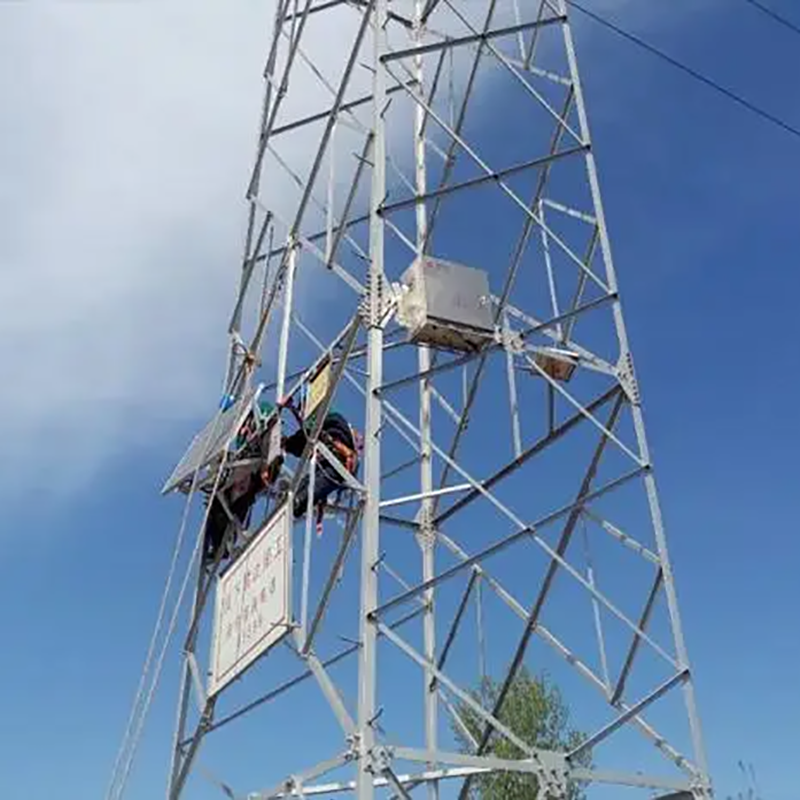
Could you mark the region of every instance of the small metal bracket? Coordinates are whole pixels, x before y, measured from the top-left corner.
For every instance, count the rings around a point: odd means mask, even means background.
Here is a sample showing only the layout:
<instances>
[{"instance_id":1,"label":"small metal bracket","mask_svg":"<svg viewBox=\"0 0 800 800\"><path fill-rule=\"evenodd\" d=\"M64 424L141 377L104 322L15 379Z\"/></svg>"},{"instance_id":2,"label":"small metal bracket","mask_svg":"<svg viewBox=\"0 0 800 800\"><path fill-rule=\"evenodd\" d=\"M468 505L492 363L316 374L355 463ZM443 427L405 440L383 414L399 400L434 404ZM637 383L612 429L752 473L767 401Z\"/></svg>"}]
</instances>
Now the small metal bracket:
<instances>
[{"instance_id":1,"label":"small metal bracket","mask_svg":"<svg viewBox=\"0 0 800 800\"><path fill-rule=\"evenodd\" d=\"M415 533L415 536L420 547L427 550L434 546L436 539L436 532L432 524L431 508L424 502L416 515L416 521L419 527Z\"/></svg>"},{"instance_id":2,"label":"small metal bracket","mask_svg":"<svg viewBox=\"0 0 800 800\"><path fill-rule=\"evenodd\" d=\"M416 538L418 543L423 550L428 551L434 546L436 539L436 531L431 525L429 520L423 520L422 517L425 512L421 512L420 517L420 526L415 533Z\"/></svg>"},{"instance_id":3,"label":"small metal bracket","mask_svg":"<svg viewBox=\"0 0 800 800\"><path fill-rule=\"evenodd\" d=\"M706 782L699 780L691 785L691 791L685 792L680 792L663 797L657 800L712 800L714 796L712 787Z\"/></svg>"},{"instance_id":4,"label":"small metal bracket","mask_svg":"<svg viewBox=\"0 0 800 800\"><path fill-rule=\"evenodd\" d=\"M520 333L513 330L508 326L504 326L501 328L496 329L495 340L508 352L515 354L519 354L525 351L525 342Z\"/></svg>"},{"instance_id":5,"label":"small metal bracket","mask_svg":"<svg viewBox=\"0 0 800 800\"><path fill-rule=\"evenodd\" d=\"M523 349L533 354L528 356L530 374L534 377L541 377L542 373L552 380L562 383L569 382L579 364L580 358L579 353L559 347L535 347L527 346Z\"/></svg>"},{"instance_id":6,"label":"small metal bracket","mask_svg":"<svg viewBox=\"0 0 800 800\"><path fill-rule=\"evenodd\" d=\"M290 796L293 794L301 798L306 796L303 790L303 781L300 776L292 775L286 780L286 791Z\"/></svg>"},{"instance_id":7,"label":"small metal bracket","mask_svg":"<svg viewBox=\"0 0 800 800\"><path fill-rule=\"evenodd\" d=\"M259 367L263 364L257 353L251 351L247 344L243 339L238 331L234 330L231 335L234 351L242 358L245 363L252 367Z\"/></svg>"},{"instance_id":8,"label":"small metal bracket","mask_svg":"<svg viewBox=\"0 0 800 800\"><path fill-rule=\"evenodd\" d=\"M539 777L540 786L542 790L542 795L550 800L560 800L567 797L568 793L568 774L565 764L561 766L543 770Z\"/></svg>"},{"instance_id":9,"label":"small metal bracket","mask_svg":"<svg viewBox=\"0 0 800 800\"><path fill-rule=\"evenodd\" d=\"M394 756L393 750L385 746L376 746L370 753L368 770L376 775L382 774L391 767Z\"/></svg>"},{"instance_id":10,"label":"small metal bracket","mask_svg":"<svg viewBox=\"0 0 800 800\"><path fill-rule=\"evenodd\" d=\"M347 763L358 760L361 757L360 746L361 739L358 733L347 734L345 741L347 745L347 750L345 753L345 759Z\"/></svg>"},{"instance_id":11,"label":"small metal bracket","mask_svg":"<svg viewBox=\"0 0 800 800\"><path fill-rule=\"evenodd\" d=\"M634 405L639 405L641 401L639 389L635 374L632 355L628 350L621 354L616 366L616 374L618 379L630 402Z\"/></svg>"},{"instance_id":12,"label":"small metal bracket","mask_svg":"<svg viewBox=\"0 0 800 800\"><path fill-rule=\"evenodd\" d=\"M567 797L569 784L569 768L567 760L562 753L540 750L533 753L532 760L538 768L535 773L539 783L539 797L549 800L560 800Z\"/></svg>"}]
</instances>

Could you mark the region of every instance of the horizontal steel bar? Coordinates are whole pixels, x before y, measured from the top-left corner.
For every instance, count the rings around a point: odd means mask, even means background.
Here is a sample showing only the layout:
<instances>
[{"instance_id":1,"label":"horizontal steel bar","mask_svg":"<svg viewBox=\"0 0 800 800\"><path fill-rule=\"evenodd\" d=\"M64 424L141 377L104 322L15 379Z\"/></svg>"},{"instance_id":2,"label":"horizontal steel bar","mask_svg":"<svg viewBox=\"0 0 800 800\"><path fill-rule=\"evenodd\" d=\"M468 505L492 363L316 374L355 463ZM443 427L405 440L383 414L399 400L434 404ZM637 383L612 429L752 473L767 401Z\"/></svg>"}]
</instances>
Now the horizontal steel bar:
<instances>
[{"instance_id":1,"label":"horizontal steel bar","mask_svg":"<svg viewBox=\"0 0 800 800\"><path fill-rule=\"evenodd\" d=\"M420 460L419 456L416 456L411 459L402 463L385 473L381 477L381 481L384 481L396 475L417 464Z\"/></svg>"},{"instance_id":2,"label":"horizontal steel bar","mask_svg":"<svg viewBox=\"0 0 800 800\"><path fill-rule=\"evenodd\" d=\"M351 792L355 790L357 784L353 781L341 781L329 783L302 787L302 795L298 789L290 789L283 793L269 796L261 794L252 795L247 800L282 800L289 798L313 797ZM400 775L396 777L401 783L406 784L448 779L460 779L471 774L487 772L485 769L467 768L454 768L452 769L430 770L417 774ZM373 781L374 788L384 788L390 786L390 780L385 777L376 777Z\"/></svg>"},{"instance_id":3,"label":"horizontal steel bar","mask_svg":"<svg viewBox=\"0 0 800 800\"><path fill-rule=\"evenodd\" d=\"M455 752L431 751L400 746L393 748L394 756L401 760L431 764L463 765L485 770L489 772L502 771L507 772L540 773L546 766L557 765L566 768L564 753L553 751L539 751L539 755L542 761L538 762L531 759L504 759L492 756L481 756Z\"/></svg>"},{"instance_id":4,"label":"horizontal steel bar","mask_svg":"<svg viewBox=\"0 0 800 800\"><path fill-rule=\"evenodd\" d=\"M544 198L541 202L546 206L573 218L578 219L592 225L596 225L597 221L595 217L585 212L583 212L550 199Z\"/></svg>"},{"instance_id":5,"label":"horizontal steel bar","mask_svg":"<svg viewBox=\"0 0 800 800\"><path fill-rule=\"evenodd\" d=\"M207 728L206 733L214 731L245 715L259 706L269 702L285 692L312 677L313 672L309 669L287 681L264 695L212 724ZM360 644L356 643L322 662L321 665L326 668L332 666L360 649ZM391 629L398 628L419 616L423 613L424 609L418 608L392 623ZM192 740L185 740L180 746L184 747Z\"/></svg>"},{"instance_id":6,"label":"horizontal steel bar","mask_svg":"<svg viewBox=\"0 0 800 800\"><path fill-rule=\"evenodd\" d=\"M643 788L663 789L678 791L690 791L694 785L687 781L678 779L637 773L632 774L613 771L574 768L569 772L577 782L600 783L614 785L622 785Z\"/></svg>"},{"instance_id":7,"label":"horizontal steel bar","mask_svg":"<svg viewBox=\"0 0 800 800\"><path fill-rule=\"evenodd\" d=\"M499 759L495 757L482 757L466 754L435 751L432 753L428 751L400 746L393 749L396 758L413 762L431 762L441 764L466 765L470 770L470 774L483 774L499 771L533 772L541 769L541 765L537 765L529 760ZM600 771L589 768L573 767L567 766L568 779L573 781L603 783L676 790L688 789L690 784L684 781L639 773L631 774L616 772ZM559 760L560 753L552 752L552 759Z\"/></svg>"},{"instance_id":8,"label":"horizontal steel bar","mask_svg":"<svg viewBox=\"0 0 800 800\"><path fill-rule=\"evenodd\" d=\"M449 185L432 190L424 194L386 204L380 208L378 213L383 216L427 201L463 190L473 188L493 181L497 181L528 170L545 167L556 161L586 152L590 148L586 145L582 145L498 170L455 184Z\"/></svg>"},{"instance_id":9,"label":"horizontal steel bar","mask_svg":"<svg viewBox=\"0 0 800 800\"><path fill-rule=\"evenodd\" d=\"M498 482L512 473L532 457L541 452L583 421L585 417L580 413L576 413L551 432L521 453L517 458L510 462L480 484L486 491ZM474 488L471 492L443 511L433 521L434 528L440 525L447 519L462 509L482 494ZM614 386L604 394L590 403L586 408L591 411L597 410L607 403L621 391L620 386Z\"/></svg>"},{"instance_id":10,"label":"horizontal steel bar","mask_svg":"<svg viewBox=\"0 0 800 800\"><path fill-rule=\"evenodd\" d=\"M517 33L536 28L543 28L551 25L566 22L566 16L563 15L491 30L485 32L472 34L468 36L449 38L442 41L399 50L394 50L380 57L381 63L385 64L393 61L434 52L453 49L464 45L487 42L492 39Z\"/></svg>"},{"instance_id":11,"label":"horizontal steel bar","mask_svg":"<svg viewBox=\"0 0 800 800\"><path fill-rule=\"evenodd\" d=\"M421 524L412 520L408 520L391 516L389 515L381 514L380 517L381 522L391 525L417 531L421 528Z\"/></svg>"},{"instance_id":12,"label":"horizontal steel bar","mask_svg":"<svg viewBox=\"0 0 800 800\"><path fill-rule=\"evenodd\" d=\"M337 768L347 763L352 759L349 752L321 762L310 768L294 774L280 782L276 787L270 790L248 795L248 800L271 800L275 798L284 797L287 790L295 791L299 789L302 792L303 785L307 781L318 779ZM302 798L302 794L296 795Z\"/></svg>"},{"instance_id":13,"label":"horizontal steel bar","mask_svg":"<svg viewBox=\"0 0 800 800\"><path fill-rule=\"evenodd\" d=\"M574 759L583 753L591 750L594 746L602 741L623 725L665 694L679 683L683 683L689 676L689 669L684 669L674 675L660 686L632 706L603 728L587 739L567 754L567 759Z\"/></svg>"},{"instance_id":14,"label":"horizontal steel bar","mask_svg":"<svg viewBox=\"0 0 800 800\"><path fill-rule=\"evenodd\" d=\"M571 511L577 506L595 499L615 489L647 471L643 468L638 468L608 483L594 491L589 493L577 503L571 503L541 518L533 524L526 526L504 538L480 552L451 567L433 578L419 584L408 591L389 600L374 610L370 616L376 617L394 607L407 601L416 595L457 574L468 567L478 563L493 555L537 530L553 522Z\"/></svg>"},{"instance_id":15,"label":"horizontal steel bar","mask_svg":"<svg viewBox=\"0 0 800 800\"><path fill-rule=\"evenodd\" d=\"M542 331L555 324L575 318L581 314L599 307L609 302L618 300L618 292L612 291L599 297L575 307L558 315L545 322L530 327L519 332L524 338L532 333Z\"/></svg>"},{"instance_id":16,"label":"horizontal steel bar","mask_svg":"<svg viewBox=\"0 0 800 800\"><path fill-rule=\"evenodd\" d=\"M355 225L364 223L370 220L369 214L357 216L349 220L343 220L335 230L341 227L349 228ZM281 246L259 256L254 260L258 262L277 256L282 256L288 246ZM305 242L315 242L326 238L328 234L327 229L302 237Z\"/></svg>"},{"instance_id":17,"label":"horizontal steel bar","mask_svg":"<svg viewBox=\"0 0 800 800\"><path fill-rule=\"evenodd\" d=\"M451 360L443 364L439 364L424 371L415 373L395 380L382 385L375 390L378 394L383 394L390 390L397 388L404 385L429 378L436 374L457 368L466 364L481 356L480 352L465 355Z\"/></svg>"},{"instance_id":18,"label":"horizontal steel bar","mask_svg":"<svg viewBox=\"0 0 800 800\"><path fill-rule=\"evenodd\" d=\"M306 14L308 16L343 5L366 5L360 0L327 0L327 1L309 8ZM296 19L303 17L303 13L288 14L284 19L283 24L285 25L292 22Z\"/></svg>"},{"instance_id":19,"label":"horizontal steel bar","mask_svg":"<svg viewBox=\"0 0 800 800\"><path fill-rule=\"evenodd\" d=\"M285 124L275 128L272 132L272 137L294 130L307 125L327 119L333 111L333 107L325 110ZM346 112L363 105L369 104L373 100L373 96L369 94L343 104L339 107L339 112ZM396 85L387 89L387 96L403 90L403 85ZM409 81L408 86L414 86L416 81Z\"/></svg>"},{"instance_id":20,"label":"horizontal steel bar","mask_svg":"<svg viewBox=\"0 0 800 800\"><path fill-rule=\"evenodd\" d=\"M634 774L620 772L575 768L570 771L570 776L576 781L582 783L595 783L689 792L693 785L686 781L638 773ZM453 767L396 776L402 784L420 784L431 781L438 781L450 779L461 779L474 775L486 774L493 771L487 768L469 767ZM276 799L312 797L351 792L357 787L354 781L342 781L302 787L302 796L296 788L270 797ZM374 788L384 788L390 785L389 779L385 777L376 777L373 781ZM268 800L266 795L251 795L251 800Z\"/></svg>"},{"instance_id":21,"label":"horizontal steel bar","mask_svg":"<svg viewBox=\"0 0 800 800\"><path fill-rule=\"evenodd\" d=\"M467 483L458 485L445 487L440 489L430 491L382 501L379 504L380 508L389 507L426 499L438 496L460 492L469 489L471 485Z\"/></svg>"}]
</instances>

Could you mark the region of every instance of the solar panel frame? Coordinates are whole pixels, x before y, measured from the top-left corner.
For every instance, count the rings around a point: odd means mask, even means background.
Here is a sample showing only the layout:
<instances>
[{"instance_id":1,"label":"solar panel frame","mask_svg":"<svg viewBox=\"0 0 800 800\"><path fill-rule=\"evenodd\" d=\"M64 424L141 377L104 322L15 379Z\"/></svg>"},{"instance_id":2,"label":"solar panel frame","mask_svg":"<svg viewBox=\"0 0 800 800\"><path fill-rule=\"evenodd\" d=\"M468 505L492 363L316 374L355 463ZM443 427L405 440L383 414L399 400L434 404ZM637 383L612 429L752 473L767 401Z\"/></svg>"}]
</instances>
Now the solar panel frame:
<instances>
[{"instance_id":1,"label":"solar panel frame","mask_svg":"<svg viewBox=\"0 0 800 800\"><path fill-rule=\"evenodd\" d=\"M215 415L194 438L161 490L162 495L168 494L176 489L192 476L196 471L206 468L217 458L223 454L253 408L253 401L258 390L252 390L241 397L229 408L220 414Z\"/></svg>"}]
</instances>

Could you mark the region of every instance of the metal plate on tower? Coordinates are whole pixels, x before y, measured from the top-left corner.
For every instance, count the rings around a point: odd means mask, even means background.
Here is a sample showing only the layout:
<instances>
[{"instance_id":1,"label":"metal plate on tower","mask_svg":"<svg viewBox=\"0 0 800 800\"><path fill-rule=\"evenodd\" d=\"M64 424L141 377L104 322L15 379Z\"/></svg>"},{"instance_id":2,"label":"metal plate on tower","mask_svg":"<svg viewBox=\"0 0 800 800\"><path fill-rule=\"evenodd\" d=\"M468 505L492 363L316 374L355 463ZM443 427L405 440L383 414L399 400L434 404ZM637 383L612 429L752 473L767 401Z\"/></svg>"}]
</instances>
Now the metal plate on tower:
<instances>
[{"instance_id":1,"label":"metal plate on tower","mask_svg":"<svg viewBox=\"0 0 800 800\"><path fill-rule=\"evenodd\" d=\"M324 400L329 392L330 387L331 365L330 359L327 359L314 376L309 382L307 392L303 418L308 419Z\"/></svg>"},{"instance_id":2,"label":"metal plate on tower","mask_svg":"<svg viewBox=\"0 0 800 800\"><path fill-rule=\"evenodd\" d=\"M400 296L397 321L409 330L412 341L442 349L472 351L484 345L494 336L494 325L488 276L485 271L427 256L423 260L416 259L400 279L405 290Z\"/></svg>"},{"instance_id":3,"label":"metal plate on tower","mask_svg":"<svg viewBox=\"0 0 800 800\"><path fill-rule=\"evenodd\" d=\"M209 690L209 695L216 694L283 638L291 629L291 587L290 583L291 541L290 503L286 502L267 522L255 536L244 552L219 580L216 593Z\"/></svg>"}]
</instances>

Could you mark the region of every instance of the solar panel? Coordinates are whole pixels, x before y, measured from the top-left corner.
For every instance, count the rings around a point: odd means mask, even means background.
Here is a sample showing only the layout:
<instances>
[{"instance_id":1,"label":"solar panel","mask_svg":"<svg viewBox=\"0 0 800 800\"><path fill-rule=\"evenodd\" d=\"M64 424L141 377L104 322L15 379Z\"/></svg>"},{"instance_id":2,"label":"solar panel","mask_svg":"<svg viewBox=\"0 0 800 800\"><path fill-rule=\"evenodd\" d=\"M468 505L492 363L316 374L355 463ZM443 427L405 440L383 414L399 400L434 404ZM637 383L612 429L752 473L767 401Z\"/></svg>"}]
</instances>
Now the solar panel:
<instances>
[{"instance_id":1,"label":"solar panel","mask_svg":"<svg viewBox=\"0 0 800 800\"><path fill-rule=\"evenodd\" d=\"M207 468L214 460L222 454L243 423L252 406L252 401L255 394L255 390L244 395L229 408L212 419L194 439L161 490L162 495L172 492L182 484L193 476L195 470Z\"/></svg>"}]
</instances>

